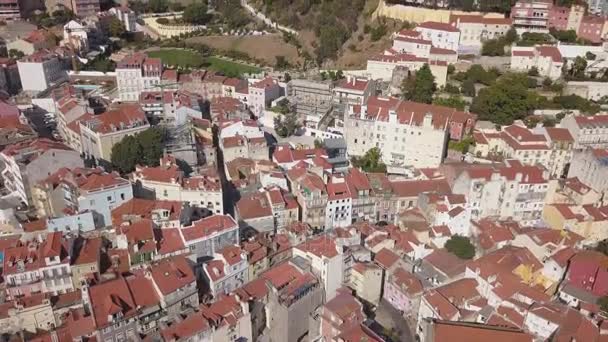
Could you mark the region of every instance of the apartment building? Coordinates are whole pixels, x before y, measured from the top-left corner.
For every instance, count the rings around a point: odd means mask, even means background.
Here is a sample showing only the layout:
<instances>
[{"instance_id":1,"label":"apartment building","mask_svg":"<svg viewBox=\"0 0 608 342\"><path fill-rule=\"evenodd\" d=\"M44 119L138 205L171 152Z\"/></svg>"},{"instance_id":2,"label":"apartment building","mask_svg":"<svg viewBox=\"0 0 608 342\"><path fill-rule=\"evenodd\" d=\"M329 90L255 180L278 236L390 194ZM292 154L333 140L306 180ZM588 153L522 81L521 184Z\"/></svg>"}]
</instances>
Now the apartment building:
<instances>
[{"instance_id":1,"label":"apartment building","mask_svg":"<svg viewBox=\"0 0 608 342\"><path fill-rule=\"evenodd\" d=\"M567 115L560 123L560 127L567 128L574 140L574 149L595 148L608 148L608 115L599 114L594 116L574 115Z\"/></svg>"},{"instance_id":2,"label":"apartment building","mask_svg":"<svg viewBox=\"0 0 608 342\"><path fill-rule=\"evenodd\" d=\"M213 260L206 262L204 268L204 272L205 278L209 285L211 294L216 299L220 298L222 294L227 294L242 286L249 281L248 276L248 263L246 253L237 245L228 245L217 251L213 256Z\"/></svg>"},{"instance_id":3,"label":"apartment building","mask_svg":"<svg viewBox=\"0 0 608 342\"><path fill-rule=\"evenodd\" d=\"M319 328L316 332L311 331L312 337L319 336L320 340L327 341L334 341L334 339L354 326L361 324L365 319L365 315L363 312L363 305L351 294L348 291L344 290L334 298L328 301L321 307L317 311L314 316L318 319Z\"/></svg>"},{"instance_id":4,"label":"apartment building","mask_svg":"<svg viewBox=\"0 0 608 342\"><path fill-rule=\"evenodd\" d=\"M71 277L70 258L67 248L63 243L61 231L39 236L33 240L25 241L22 245L5 249L3 272L7 286L5 290L8 299L31 296L37 293L47 293L54 295L70 292L74 290Z\"/></svg>"},{"instance_id":5,"label":"apartment building","mask_svg":"<svg viewBox=\"0 0 608 342\"><path fill-rule=\"evenodd\" d=\"M361 78L348 75L345 79L338 82L334 87L332 91L333 99L333 103L337 111L341 113L345 113L350 105L362 105L366 103L368 98L376 93L376 84L373 79Z\"/></svg>"},{"instance_id":6,"label":"apartment building","mask_svg":"<svg viewBox=\"0 0 608 342\"><path fill-rule=\"evenodd\" d=\"M133 198L112 210L112 223L116 226L125 223L136 222L143 219L151 219L158 227L165 228L178 228L188 224L191 219L192 211L187 208L183 208L181 202L160 200L152 200L137 198Z\"/></svg>"},{"instance_id":7,"label":"apartment building","mask_svg":"<svg viewBox=\"0 0 608 342\"><path fill-rule=\"evenodd\" d=\"M79 237L74 244L74 254L70 265L72 277L72 282L74 289L79 289L80 287L89 277L99 275L101 268L102 247L103 241L101 237L91 238L86 238Z\"/></svg>"},{"instance_id":8,"label":"apartment building","mask_svg":"<svg viewBox=\"0 0 608 342\"><path fill-rule=\"evenodd\" d=\"M241 340L248 341L253 340L252 333L252 317L249 308L249 302L232 293L209 305L200 307L203 316L209 321L212 328L213 328L212 341L220 341Z\"/></svg>"},{"instance_id":9,"label":"apartment building","mask_svg":"<svg viewBox=\"0 0 608 342\"><path fill-rule=\"evenodd\" d=\"M86 17L95 15L100 12L100 0L71 0L71 9L74 14L80 17Z\"/></svg>"},{"instance_id":10,"label":"apartment building","mask_svg":"<svg viewBox=\"0 0 608 342\"><path fill-rule=\"evenodd\" d=\"M197 308L199 303L198 291L196 278L192 266L186 257L182 256L177 256L164 259L149 266L149 277L152 281L157 294L161 300L160 305L169 317L176 317L185 310Z\"/></svg>"},{"instance_id":11,"label":"apartment building","mask_svg":"<svg viewBox=\"0 0 608 342\"><path fill-rule=\"evenodd\" d=\"M270 77L266 77L249 85L248 90L247 104L249 108L255 116L260 117L263 115L264 111L271 102L281 96L281 88L278 83L278 81Z\"/></svg>"},{"instance_id":12,"label":"apartment building","mask_svg":"<svg viewBox=\"0 0 608 342\"><path fill-rule=\"evenodd\" d=\"M5 21L12 21L21 19L21 14L20 3L23 1L17 0L10 0L3 2L0 6L0 18Z\"/></svg>"},{"instance_id":13,"label":"apartment building","mask_svg":"<svg viewBox=\"0 0 608 342\"><path fill-rule=\"evenodd\" d=\"M265 307L266 319L269 337L273 341L295 341L305 338L309 333L309 319L311 315L323 302L323 288L315 276L294 262L290 261L278 265L262 274L262 278L269 288L268 295L268 301Z\"/></svg>"},{"instance_id":14,"label":"apartment building","mask_svg":"<svg viewBox=\"0 0 608 342\"><path fill-rule=\"evenodd\" d=\"M477 54L481 53L483 42L487 40L500 38L506 34L510 29L512 25L512 18L500 18L488 17L481 15L458 15L452 14L450 17L450 24L460 30L460 39L458 43L458 52L463 54L466 53L472 53Z\"/></svg>"},{"instance_id":15,"label":"apartment building","mask_svg":"<svg viewBox=\"0 0 608 342\"><path fill-rule=\"evenodd\" d=\"M552 181L548 177L548 172L537 166L525 166L515 160L507 160L501 166L481 165L460 166L447 164L440 167L445 173L455 175L448 179L453 193L465 196L471 209L472 220L490 216L502 218L512 218L519 221L525 226L538 224L540 221L545 199Z\"/></svg>"},{"instance_id":16,"label":"apartment building","mask_svg":"<svg viewBox=\"0 0 608 342\"><path fill-rule=\"evenodd\" d=\"M191 118L202 119L202 114L198 96L194 94L184 91L168 91L144 91L140 93L139 102L144 112L148 118L158 122L158 121L169 124L173 126L178 126L186 124Z\"/></svg>"},{"instance_id":17,"label":"apartment building","mask_svg":"<svg viewBox=\"0 0 608 342\"><path fill-rule=\"evenodd\" d=\"M157 58L149 58L143 53L136 53L126 57L117 64L116 69L116 79L120 101L131 101L135 102L139 100L140 92L147 91L158 90L157 85L161 83L161 78L163 70L161 60Z\"/></svg>"},{"instance_id":18,"label":"apartment building","mask_svg":"<svg viewBox=\"0 0 608 342\"><path fill-rule=\"evenodd\" d=\"M250 119L250 112L240 100L230 97L217 97L210 100L209 109L212 122L217 125L224 121L241 120L245 120Z\"/></svg>"},{"instance_id":19,"label":"apartment building","mask_svg":"<svg viewBox=\"0 0 608 342\"><path fill-rule=\"evenodd\" d=\"M301 79L294 79L288 82L286 92L291 104L295 105L296 112L300 117L305 118L305 122L311 125L306 127L315 128L320 120L332 107L332 91L333 87L331 83L326 81L320 82Z\"/></svg>"},{"instance_id":20,"label":"apartment building","mask_svg":"<svg viewBox=\"0 0 608 342\"><path fill-rule=\"evenodd\" d=\"M52 141L45 138L37 138L10 145L0 152L0 159L5 166L1 173L4 180L5 187L11 192L17 194L22 201L27 204L33 204L33 188L36 184L57 171L62 168L71 167L82 167L83 163L79 153L73 150L61 143Z\"/></svg>"},{"instance_id":21,"label":"apartment building","mask_svg":"<svg viewBox=\"0 0 608 342\"><path fill-rule=\"evenodd\" d=\"M454 51L458 51L459 42L461 33L459 29L447 23L436 22L432 21L427 21L419 24L414 30L422 35L420 38L427 41L431 41L433 47L443 49ZM429 51L432 53L432 47Z\"/></svg>"},{"instance_id":22,"label":"apartment building","mask_svg":"<svg viewBox=\"0 0 608 342\"><path fill-rule=\"evenodd\" d=\"M17 39L6 44L6 49L10 51L11 50L17 50L23 52L26 56L31 55L40 50L48 49L52 49L56 46L56 42L54 36L48 31L44 29L40 29L32 31L26 37Z\"/></svg>"},{"instance_id":23,"label":"apartment building","mask_svg":"<svg viewBox=\"0 0 608 342\"><path fill-rule=\"evenodd\" d=\"M338 227L346 227L352 225L352 208L353 200L356 194L354 194L350 185L345 177L340 175L333 175L328 178L326 186L328 197L325 220L327 229L332 229Z\"/></svg>"},{"instance_id":24,"label":"apartment building","mask_svg":"<svg viewBox=\"0 0 608 342\"><path fill-rule=\"evenodd\" d=\"M598 15L604 15L608 14L608 3L604 0L587 0L586 2L588 5L588 10L591 14Z\"/></svg>"},{"instance_id":25,"label":"apartment building","mask_svg":"<svg viewBox=\"0 0 608 342\"><path fill-rule=\"evenodd\" d=\"M554 2L550 0L522 0L517 2L516 2L511 11L511 18L514 26L519 34L526 32L548 33L549 14Z\"/></svg>"},{"instance_id":26,"label":"apartment building","mask_svg":"<svg viewBox=\"0 0 608 342\"><path fill-rule=\"evenodd\" d=\"M475 140L475 148L473 152L477 157L486 158L499 157L518 160L525 165L543 165L550 173L551 177L556 178L562 177L566 171L573 154L574 140L567 129L549 127L545 128L529 129L521 124L515 124L504 128L499 132L475 132L473 136Z\"/></svg>"},{"instance_id":27,"label":"apartment building","mask_svg":"<svg viewBox=\"0 0 608 342\"><path fill-rule=\"evenodd\" d=\"M362 262L353 264L351 271L349 285L356 293L358 297L372 304L378 304L381 298L383 283L383 271L380 267L373 263L360 263Z\"/></svg>"},{"instance_id":28,"label":"apartment building","mask_svg":"<svg viewBox=\"0 0 608 342\"><path fill-rule=\"evenodd\" d=\"M334 239L328 235L324 234L307 241L293 248L293 257L300 257L309 262L313 273L319 278L323 285L325 293L325 300L328 301L334 298L337 294L339 289L342 285L344 277L344 265L351 256L343 254L341 250L337 246Z\"/></svg>"},{"instance_id":29,"label":"apartment building","mask_svg":"<svg viewBox=\"0 0 608 342\"><path fill-rule=\"evenodd\" d=\"M244 158L258 160L266 160L269 156L269 151L266 139L265 137L255 137L251 138L241 135L237 135L220 139L220 147L223 153L225 163L238 158Z\"/></svg>"},{"instance_id":30,"label":"apartment building","mask_svg":"<svg viewBox=\"0 0 608 342\"><path fill-rule=\"evenodd\" d=\"M156 167L146 167L136 166L136 170L131 175L131 179L141 196L152 199L182 202L194 207L205 208L216 214L223 214L222 188L219 176L216 169L212 167L203 171L201 175L193 176L188 178L184 177L183 173L172 156L161 157L160 165Z\"/></svg>"},{"instance_id":31,"label":"apartment building","mask_svg":"<svg viewBox=\"0 0 608 342\"><path fill-rule=\"evenodd\" d=\"M136 22L137 16L136 18L136 13L127 7L123 6L115 7L111 8L108 12L112 14L118 18L124 25L127 32L137 32Z\"/></svg>"},{"instance_id":32,"label":"apartment building","mask_svg":"<svg viewBox=\"0 0 608 342\"><path fill-rule=\"evenodd\" d=\"M383 54L370 57L367 61L366 72L370 78L375 80L390 81L397 70L403 68L410 71L414 71L418 70L426 64L428 64L438 86L445 85L447 78L448 61L453 60L458 56L453 52L445 52L452 50L438 51L435 48L433 54L428 58L418 57L408 53L401 53L394 49L389 49Z\"/></svg>"},{"instance_id":33,"label":"apartment building","mask_svg":"<svg viewBox=\"0 0 608 342\"><path fill-rule=\"evenodd\" d=\"M254 228L257 232L273 232L284 228L298 220L299 209L297 201L295 197L286 191L278 187L270 187L251 194L244 195L236 204L235 211L235 215L240 225Z\"/></svg>"},{"instance_id":34,"label":"apartment building","mask_svg":"<svg viewBox=\"0 0 608 342\"><path fill-rule=\"evenodd\" d=\"M561 77L564 62L561 54L558 48L554 46L536 46L532 47L513 47L511 51L511 60L510 65L511 69L516 71L527 72L533 68L537 69L540 76L549 78L555 80Z\"/></svg>"},{"instance_id":35,"label":"apartment building","mask_svg":"<svg viewBox=\"0 0 608 342\"><path fill-rule=\"evenodd\" d=\"M608 188L608 150L604 149L587 148L582 150L578 150L574 153L568 173L568 178L577 178L583 183L599 193L604 193Z\"/></svg>"},{"instance_id":36,"label":"apartment building","mask_svg":"<svg viewBox=\"0 0 608 342\"><path fill-rule=\"evenodd\" d=\"M345 138L347 142L349 155L359 156L363 155L370 149L376 147L382 151L383 161L389 165L394 165L419 167L437 167L443 159L449 137L459 139L472 129L475 119L474 115L445 107L418 103L391 98L371 97L365 105L351 106L345 118Z\"/></svg>"},{"instance_id":37,"label":"apartment building","mask_svg":"<svg viewBox=\"0 0 608 342\"><path fill-rule=\"evenodd\" d=\"M131 136L146 130L150 127L145 115L139 104L121 104L110 109L104 113L86 118L79 121L82 151L86 158L94 158L97 160L110 161L113 146L127 136Z\"/></svg>"},{"instance_id":38,"label":"apartment building","mask_svg":"<svg viewBox=\"0 0 608 342\"><path fill-rule=\"evenodd\" d=\"M187 246L196 260L214 255L216 253L223 248L230 245L236 245L240 242L239 235L239 227L236 221L230 215L214 215L193 222L188 226L182 227L181 231ZM201 273L196 274L201 275Z\"/></svg>"},{"instance_id":39,"label":"apartment building","mask_svg":"<svg viewBox=\"0 0 608 342\"><path fill-rule=\"evenodd\" d=\"M564 230L578 234L584 238L584 243L588 245L595 244L608 238L608 207L591 204L582 205L561 203L555 203L546 205L543 211L543 219L549 227L559 230Z\"/></svg>"},{"instance_id":40,"label":"apartment building","mask_svg":"<svg viewBox=\"0 0 608 342\"><path fill-rule=\"evenodd\" d=\"M326 219L326 214L328 196L324 180L318 175L304 168L294 168L287 171L287 178L289 182L292 193L294 193L301 208L301 221L309 225L315 229L325 229L327 224Z\"/></svg>"},{"instance_id":41,"label":"apartment building","mask_svg":"<svg viewBox=\"0 0 608 342\"><path fill-rule=\"evenodd\" d=\"M23 90L35 94L44 91L55 85L68 80L67 69L62 59L57 55L47 50L43 49L36 52L17 61L17 65Z\"/></svg>"},{"instance_id":42,"label":"apartment building","mask_svg":"<svg viewBox=\"0 0 608 342\"><path fill-rule=\"evenodd\" d=\"M35 185L33 203L37 210L39 215L50 217L64 217L68 213L75 213L88 212L92 213L95 226L91 227L84 226L84 222L79 225L79 232L112 225L111 213L112 209L119 206L133 198L132 186L128 180L122 178L116 173L106 173L99 169L62 168Z\"/></svg>"}]
</instances>

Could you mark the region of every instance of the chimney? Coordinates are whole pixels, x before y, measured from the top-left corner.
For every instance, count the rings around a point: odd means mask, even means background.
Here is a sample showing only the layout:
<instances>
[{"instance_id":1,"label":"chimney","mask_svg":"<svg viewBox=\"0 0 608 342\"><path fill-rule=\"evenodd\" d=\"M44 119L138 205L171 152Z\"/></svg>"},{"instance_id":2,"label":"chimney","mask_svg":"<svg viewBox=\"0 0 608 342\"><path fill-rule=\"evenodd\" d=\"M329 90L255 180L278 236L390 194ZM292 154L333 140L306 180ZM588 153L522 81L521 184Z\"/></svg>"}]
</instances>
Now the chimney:
<instances>
[{"instance_id":1,"label":"chimney","mask_svg":"<svg viewBox=\"0 0 608 342\"><path fill-rule=\"evenodd\" d=\"M389 109L389 123L397 124L397 116L396 111L391 109L390 111Z\"/></svg>"},{"instance_id":2,"label":"chimney","mask_svg":"<svg viewBox=\"0 0 608 342\"><path fill-rule=\"evenodd\" d=\"M433 115L430 113L426 113L423 120L423 127L430 127L432 125Z\"/></svg>"}]
</instances>

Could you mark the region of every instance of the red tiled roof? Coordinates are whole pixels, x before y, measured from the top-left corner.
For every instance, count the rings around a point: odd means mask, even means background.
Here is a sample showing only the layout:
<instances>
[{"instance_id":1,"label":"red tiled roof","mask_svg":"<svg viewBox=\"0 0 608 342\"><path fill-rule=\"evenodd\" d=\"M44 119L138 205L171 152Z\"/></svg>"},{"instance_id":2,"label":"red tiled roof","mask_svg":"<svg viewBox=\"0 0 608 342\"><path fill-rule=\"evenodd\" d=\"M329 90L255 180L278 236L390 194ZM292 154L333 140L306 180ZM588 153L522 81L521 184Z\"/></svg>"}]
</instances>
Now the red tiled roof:
<instances>
[{"instance_id":1,"label":"red tiled roof","mask_svg":"<svg viewBox=\"0 0 608 342\"><path fill-rule=\"evenodd\" d=\"M180 251L185 250L186 247L182 236L179 228L165 228L161 229L154 229L155 236L158 246L158 253L161 255L165 255L175 253Z\"/></svg>"},{"instance_id":2,"label":"red tiled roof","mask_svg":"<svg viewBox=\"0 0 608 342\"><path fill-rule=\"evenodd\" d=\"M89 119L85 120L81 120L81 124L100 134L106 134L136 126L144 126L148 124L145 114L139 104L121 104L121 105L102 114L96 115Z\"/></svg>"},{"instance_id":3,"label":"red tiled roof","mask_svg":"<svg viewBox=\"0 0 608 342\"><path fill-rule=\"evenodd\" d=\"M455 276L464 272L465 268L465 262L453 254L444 249L437 249L423 259L428 263L449 277Z\"/></svg>"},{"instance_id":4,"label":"red tiled roof","mask_svg":"<svg viewBox=\"0 0 608 342\"><path fill-rule=\"evenodd\" d=\"M436 22L432 21L427 21L418 25L417 27L428 29L438 30L450 32L460 32L460 30L447 23Z\"/></svg>"},{"instance_id":5,"label":"red tiled roof","mask_svg":"<svg viewBox=\"0 0 608 342\"><path fill-rule=\"evenodd\" d=\"M159 210L165 210L169 211L169 219L174 220L179 220L182 209L182 203L177 201L157 200L151 200L136 198L132 198L132 199L111 210L112 212L112 222L116 225L122 223L126 217L135 217L151 219L154 211Z\"/></svg>"},{"instance_id":6,"label":"red tiled roof","mask_svg":"<svg viewBox=\"0 0 608 342\"><path fill-rule=\"evenodd\" d=\"M399 260L399 256L394 253L388 249L387 248L383 248L375 255L374 260L378 265L385 269L389 269L392 266Z\"/></svg>"},{"instance_id":7,"label":"red tiled roof","mask_svg":"<svg viewBox=\"0 0 608 342\"><path fill-rule=\"evenodd\" d=\"M336 86L336 88L348 89L350 90L357 91L361 92L366 90L369 84L369 80L355 77L351 77L350 79L346 78L338 82Z\"/></svg>"},{"instance_id":8,"label":"red tiled roof","mask_svg":"<svg viewBox=\"0 0 608 342\"><path fill-rule=\"evenodd\" d=\"M546 129L547 133L552 141L558 141L573 142L574 140L568 129L564 128L547 127Z\"/></svg>"},{"instance_id":9,"label":"red tiled roof","mask_svg":"<svg viewBox=\"0 0 608 342\"><path fill-rule=\"evenodd\" d=\"M438 292L434 290L431 290L423 296L426 301L431 307L435 312L440 319L451 320L455 320L459 312L457 308L452 304L442 295Z\"/></svg>"},{"instance_id":10,"label":"red tiled roof","mask_svg":"<svg viewBox=\"0 0 608 342\"><path fill-rule=\"evenodd\" d=\"M160 304L161 300L158 295L151 280L146 277L143 270L138 270L133 273L125 278L133 296L134 301L137 306L143 308L152 307Z\"/></svg>"},{"instance_id":11,"label":"red tiled roof","mask_svg":"<svg viewBox=\"0 0 608 342\"><path fill-rule=\"evenodd\" d=\"M117 173L107 174L98 174L94 173L89 176L84 183L80 184L80 190L89 191L93 191L102 189L106 189L118 186L130 186L130 182L125 179L120 177Z\"/></svg>"},{"instance_id":12,"label":"red tiled roof","mask_svg":"<svg viewBox=\"0 0 608 342\"><path fill-rule=\"evenodd\" d=\"M403 291L407 292L411 297L423 291L423 286L420 280L411 273L407 271L401 267L397 267L391 275L388 281L391 281L398 287Z\"/></svg>"},{"instance_id":13,"label":"red tiled roof","mask_svg":"<svg viewBox=\"0 0 608 342\"><path fill-rule=\"evenodd\" d=\"M304 252L312 253L318 257L335 258L338 254L337 247L334 240L330 237L326 235L323 235L316 238L307 241L295 247L296 248Z\"/></svg>"},{"instance_id":14,"label":"red tiled roof","mask_svg":"<svg viewBox=\"0 0 608 342\"><path fill-rule=\"evenodd\" d=\"M458 22L463 23L475 23L487 25L506 25L511 26L512 22L512 18L498 18L486 17L479 15L462 15L450 14L450 23L454 25Z\"/></svg>"},{"instance_id":15,"label":"red tiled roof","mask_svg":"<svg viewBox=\"0 0 608 342\"><path fill-rule=\"evenodd\" d=\"M182 256L177 256L175 257L161 260L158 264L155 264L150 267L150 271L152 275L152 278L163 295L168 295L184 287L197 282L191 266L186 258Z\"/></svg>"},{"instance_id":16,"label":"red tiled roof","mask_svg":"<svg viewBox=\"0 0 608 342\"><path fill-rule=\"evenodd\" d=\"M546 57L550 57L554 63L557 63L562 62L562 56L558 48L554 46L536 46L535 48L538 52L540 56Z\"/></svg>"},{"instance_id":17,"label":"red tiled roof","mask_svg":"<svg viewBox=\"0 0 608 342\"><path fill-rule=\"evenodd\" d=\"M417 197L420 193L429 192L435 192L441 194L447 194L452 192L446 180L440 179L438 180L423 180L393 181L390 183L393 191L397 196L402 197Z\"/></svg>"},{"instance_id":18,"label":"red tiled roof","mask_svg":"<svg viewBox=\"0 0 608 342\"><path fill-rule=\"evenodd\" d=\"M243 259L241 255L242 252L240 247L238 246L232 245L228 245L217 252L222 255L225 261L227 262L228 266L233 266L238 263L242 261Z\"/></svg>"},{"instance_id":19,"label":"red tiled roof","mask_svg":"<svg viewBox=\"0 0 608 342\"><path fill-rule=\"evenodd\" d=\"M137 314L137 307L127 284L125 278L119 277L119 278L96 285L89 288L89 294L96 325L99 329L114 323L108 318L120 314L122 315L121 320L131 318Z\"/></svg>"},{"instance_id":20,"label":"red tiled roof","mask_svg":"<svg viewBox=\"0 0 608 342\"><path fill-rule=\"evenodd\" d=\"M236 207L239 217L246 220L251 219L263 217L269 217L273 215L271 206L265 193L256 192L248 195L243 196L236 204Z\"/></svg>"},{"instance_id":21,"label":"red tiled roof","mask_svg":"<svg viewBox=\"0 0 608 342\"><path fill-rule=\"evenodd\" d=\"M202 332L209 330L211 328L207 319L199 312L188 315L184 320L173 324L166 328L161 330L160 334L165 341L171 341L186 340L195 336Z\"/></svg>"},{"instance_id":22,"label":"red tiled roof","mask_svg":"<svg viewBox=\"0 0 608 342\"><path fill-rule=\"evenodd\" d=\"M485 342L489 341L496 342L533 342L533 336L520 330L474 323L441 321L435 321L432 327L432 333L435 341L456 341L479 342Z\"/></svg>"},{"instance_id":23,"label":"red tiled roof","mask_svg":"<svg viewBox=\"0 0 608 342\"><path fill-rule=\"evenodd\" d=\"M228 215L213 215L193 222L191 226L182 228L182 232L186 241L190 241L212 236L214 234L228 230L237 228L238 226L232 217Z\"/></svg>"}]
</instances>

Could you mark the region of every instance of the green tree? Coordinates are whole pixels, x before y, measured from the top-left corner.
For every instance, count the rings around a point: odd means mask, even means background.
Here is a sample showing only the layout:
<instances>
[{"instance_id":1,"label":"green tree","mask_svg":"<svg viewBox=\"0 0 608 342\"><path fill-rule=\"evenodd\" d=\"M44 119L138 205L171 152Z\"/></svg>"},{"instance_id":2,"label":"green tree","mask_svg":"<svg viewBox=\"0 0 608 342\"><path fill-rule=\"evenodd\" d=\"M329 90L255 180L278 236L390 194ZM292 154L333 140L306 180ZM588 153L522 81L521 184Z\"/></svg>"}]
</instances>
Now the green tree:
<instances>
[{"instance_id":1,"label":"green tree","mask_svg":"<svg viewBox=\"0 0 608 342\"><path fill-rule=\"evenodd\" d=\"M596 59L596 55L589 51L587 51L585 55L585 58L588 60L592 61Z\"/></svg>"},{"instance_id":2,"label":"green tree","mask_svg":"<svg viewBox=\"0 0 608 342\"><path fill-rule=\"evenodd\" d=\"M475 97L476 95L475 83L473 80L467 79L462 83L461 87L461 91L463 95L471 97Z\"/></svg>"},{"instance_id":3,"label":"green tree","mask_svg":"<svg viewBox=\"0 0 608 342\"><path fill-rule=\"evenodd\" d=\"M184 5L178 1L171 2L169 6L171 11L175 12L179 12L184 10Z\"/></svg>"},{"instance_id":4,"label":"green tree","mask_svg":"<svg viewBox=\"0 0 608 342\"><path fill-rule=\"evenodd\" d=\"M377 41L381 39L386 33L387 29L386 25L383 23L380 24L372 29L370 37L371 41Z\"/></svg>"},{"instance_id":5,"label":"green tree","mask_svg":"<svg viewBox=\"0 0 608 342\"><path fill-rule=\"evenodd\" d=\"M26 55L21 51L16 49L10 49L8 52L9 57L15 59L20 59Z\"/></svg>"},{"instance_id":6,"label":"green tree","mask_svg":"<svg viewBox=\"0 0 608 342\"><path fill-rule=\"evenodd\" d=\"M285 114L279 114L275 116L274 120L274 127L276 132L280 137L285 138L294 135L301 126L301 125L298 119L297 113L291 111Z\"/></svg>"},{"instance_id":7,"label":"green tree","mask_svg":"<svg viewBox=\"0 0 608 342\"><path fill-rule=\"evenodd\" d=\"M111 157L111 162L114 167L122 173L128 173L134 170L136 165L154 166L158 166L163 153L164 131L157 127L153 127L133 136L127 136L113 146Z\"/></svg>"},{"instance_id":8,"label":"green tree","mask_svg":"<svg viewBox=\"0 0 608 342\"><path fill-rule=\"evenodd\" d=\"M66 23L75 18L75 14L71 11L66 9L67 10L57 10L52 13L53 21L54 19L55 24L62 25L66 24Z\"/></svg>"},{"instance_id":9,"label":"green tree","mask_svg":"<svg viewBox=\"0 0 608 342\"><path fill-rule=\"evenodd\" d=\"M572 64L571 68L570 69L570 76L576 78L584 78L585 74L585 71L587 67L587 61L584 57L578 56L577 56Z\"/></svg>"},{"instance_id":10,"label":"green tree","mask_svg":"<svg viewBox=\"0 0 608 342\"><path fill-rule=\"evenodd\" d=\"M182 19L186 22L193 24L200 25L206 24L210 20L210 16L208 13L207 5L202 2L194 2L186 7L183 12Z\"/></svg>"},{"instance_id":11,"label":"green tree","mask_svg":"<svg viewBox=\"0 0 608 342\"><path fill-rule=\"evenodd\" d=\"M463 154L467 153L469 151L470 147L470 146L474 146L475 142L472 136L467 136L462 139L462 140L458 141L452 140L449 143L448 147L449 149L457 151Z\"/></svg>"},{"instance_id":12,"label":"green tree","mask_svg":"<svg viewBox=\"0 0 608 342\"><path fill-rule=\"evenodd\" d=\"M156 13L160 13L167 12L169 8L169 5L167 0L149 0L148 3L147 9L152 12Z\"/></svg>"},{"instance_id":13,"label":"green tree","mask_svg":"<svg viewBox=\"0 0 608 342\"><path fill-rule=\"evenodd\" d=\"M155 166L159 165L159 161L163 154L163 150L164 132L161 128L157 127L153 127L146 130L142 132L137 135L137 141L141 146L142 150L142 154L141 163L148 166Z\"/></svg>"},{"instance_id":14,"label":"green tree","mask_svg":"<svg viewBox=\"0 0 608 342\"><path fill-rule=\"evenodd\" d=\"M475 248L468 237L461 236L455 235L448 240L445 244L445 249L462 259L472 259L475 255Z\"/></svg>"},{"instance_id":15,"label":"green tree","mask_svg":"<svg viewBox=\"0 0 608 342\"><path fill-rule=\"evenodd\" d=\"M553 28L550 29L550 34L554 37L561 42L570 43L575 43L577 40L577 35L575 30L557 30Z\"/></svg>"},{"instance_id":16,"label":"green tree","mask_svg":"<svg viewBox=\"0 0 608 342\"><path fill-rule=\"evenodd\" d=\"M539 76L539 72L537 67L533 66L535 67L533 67L527 72L528 76Z\"/></svg>"},{"instance_id":17,"label":"green tree","mask_svg":"<svg viewBox=\"0 0 608 342\"><path fill-rule=\"evenodd\" d=\"M478 114L480 120L489 120L497 124L505 125L510 124L515 120L522 119L527 116L529 111L537 108L538 104L539 98L535 93L528 90L528 77L524 74L507 74L500 78L497 82L490 86L480 90L478 95L474 99L471 105L471 111Z\"/></svg>"},{"instance_id":18,"label":"green tree","mask_svg":"<svg viewBox=\"0 0 608 342\"><path fill-rule=\"evenodd\" d=\"M518 39L518 35L516 29L513 27L511 27L506 33L504 37L505 40L507 44L511 44L516 42Z\"/></svg>"},{"instance_id":19,"label":"green tree","mask_svg":"<svg viewBox=\"0 0 608 342\"><path fill-rule=\"evenodd\" d=\"M505 41L502 39L499 38L495 39L490 39L483 42L482 47L482 55L485 56L504 56L505 54Z\"/></svg>"},{"instance_id":20,"label":"green tree","mask_svg":"<svg viewBox=\"0 0 608 342\"><path fill-rule=\"evenodd\" d=\"M433 104L448 107L454 108L458 110L464 110L467 104L462 98L462 97L455 95L451 95L450 97L446 98L441 97L433 99Z\"/></svg>"},{"instance_id":21,"label":"green tree","mask_svg":"<svg viewBox=\"0 0 608 342\"><path fill-rule=\"evenodd\" d=\"M318 138L314 140L314 147L317 148L325 148L324 141Z\"/></svg>"},{"instance_id":22,"label":"green tree","mask_svg":"<svg viewBox=\"0 0 608 342\"><path fill-rule=\"evenodd\" d=\"M382 161L382 154L379 148L375 147L366 152L364 156L360 157L352 157L351 162L353 166L361 169L366 172L373 172L386 173L386 165Z\"/></svg>"},{"instance_id":23,"label":"green tree","mask_svg":"<svg viewBox=\"0 0 608 342\"><path fill-rule=\"evenodd\" d=\"M113 167L123 174L129 173L133 171L140 160L142 153L142 149L135 136L127 136L112 147L111 160Z\"/></svg>"},{"instance_id":24,"label":"green tree","mask_svg":"<svg viewBox=\"0 0 608 342\"><path fill-rule=\"evenodd\" d=\"M433 99L433 95L437 89L437 86L435 82L435 78L432 73L428 64L424 64L424 66L417 71L414 76L410 76L403 81L401 89L405 99L417 102L430 104Z\"/></svg>"},{"instance_id":25,"label":"green tree","mask_svg":"<svg viewBox=\"0 0 608 342\"><path fill-rule=\"evenodd\" d=\"M110 36L115 37L121 37L125 32L125 27L123 23L117 18L116 17L112 17L109 22L108 29Z\"/></svg>"}]
</instances>

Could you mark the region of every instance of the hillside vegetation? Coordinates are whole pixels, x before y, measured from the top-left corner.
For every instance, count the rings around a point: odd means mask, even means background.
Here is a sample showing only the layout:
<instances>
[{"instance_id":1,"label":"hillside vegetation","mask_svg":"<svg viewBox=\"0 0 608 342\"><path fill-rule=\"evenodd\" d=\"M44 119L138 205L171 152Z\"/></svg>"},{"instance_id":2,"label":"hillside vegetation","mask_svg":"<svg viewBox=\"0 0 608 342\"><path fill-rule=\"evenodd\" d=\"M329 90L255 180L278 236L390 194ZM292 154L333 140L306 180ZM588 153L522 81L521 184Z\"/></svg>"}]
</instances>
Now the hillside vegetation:
<instances>
[{"instance_id":1,"label":"hillside vegetation","mask_svg":"<svg viewBox=\"0 0 608 342\"><path fill-rule=\"evenodd\" d=\"M329 1L307 0L258 0L255 5L259 8L269 17L281 24L299 30L312 30L316 37L316 46L314 46L317 62L321 63L326 59L335 59L344 42L357 30L359 16L362 14L366 0L337 0Z\"/></svg>"}]
</instances>

